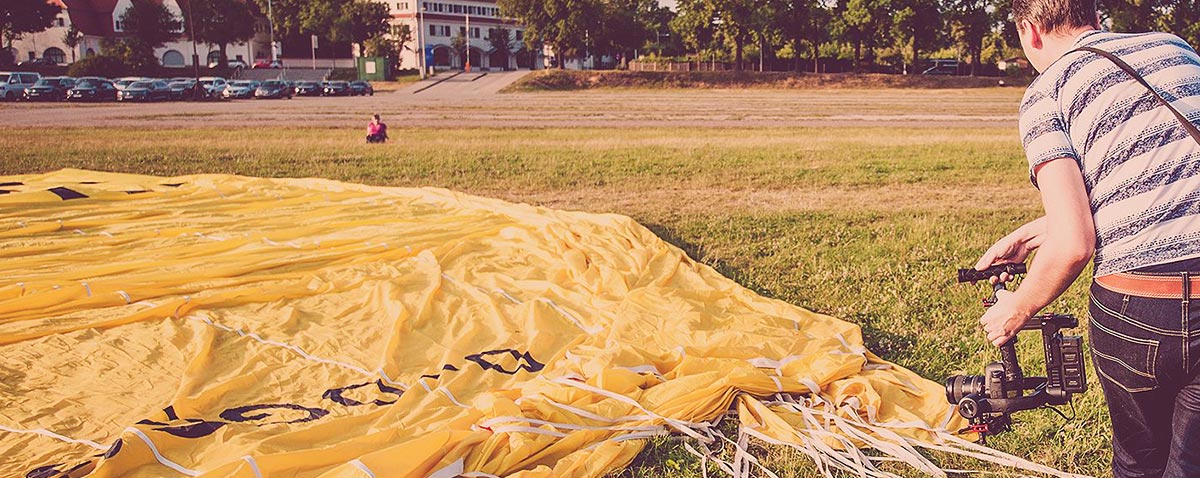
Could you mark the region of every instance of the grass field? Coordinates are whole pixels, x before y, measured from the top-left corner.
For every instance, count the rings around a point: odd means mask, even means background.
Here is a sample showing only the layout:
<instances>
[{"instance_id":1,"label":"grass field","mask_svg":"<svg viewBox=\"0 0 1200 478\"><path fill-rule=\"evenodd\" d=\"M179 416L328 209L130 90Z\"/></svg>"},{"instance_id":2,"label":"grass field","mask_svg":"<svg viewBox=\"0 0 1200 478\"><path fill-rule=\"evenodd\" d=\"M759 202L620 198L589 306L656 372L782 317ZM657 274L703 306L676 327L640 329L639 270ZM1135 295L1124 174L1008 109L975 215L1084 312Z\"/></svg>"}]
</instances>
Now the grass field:
<instances>
[{"instance_id":1,"label":"grass field","mask_svg":"<svg viewBox=\"0 0 1200 478\"><path fill-rule=\"evenodd\" d=\"M378 147L362 144L358 125L336 128L164 128L152 130L67 128L54 138L37 128L11 128L3 134L1 174L31 173L70 167L151 174L226 173L273 177L315 176L378 185L445 187L476 194L561 208L629 214L693 256L757 292L854 322L863 327L869 349L938 382L952 373L976 373L999 356L985 341L978 325L980 288L954 284L954 268L969 266L992 241L1041 211L1036 191L1029 185L1023 155L1011 120L985 125L925 127L914 123L835 126L674 127L509 127L500 122L491 126L391 127L395 142ZM1019 414L1015 432L993 439L992 446L1066 471L1107 476L1109 427L1096 377L1088 365L1091 390L1077 399L1077 419L1066 423L1048 410ZM700 464L671 439L656 441L621 475L635 477L700 477ZM781 477L817 476L805 457L780 450L758 449ZM1080 281L1053 309L1086 317L1084 282ZM1042 366L1038 341L1031 335L1020 348L1030 374ZM983 106L986 111L1004 111L1014 100L1007 92ZM987 468L971 461L946 460L944 466L973 469Z\"/></svg>"}]
</instances>

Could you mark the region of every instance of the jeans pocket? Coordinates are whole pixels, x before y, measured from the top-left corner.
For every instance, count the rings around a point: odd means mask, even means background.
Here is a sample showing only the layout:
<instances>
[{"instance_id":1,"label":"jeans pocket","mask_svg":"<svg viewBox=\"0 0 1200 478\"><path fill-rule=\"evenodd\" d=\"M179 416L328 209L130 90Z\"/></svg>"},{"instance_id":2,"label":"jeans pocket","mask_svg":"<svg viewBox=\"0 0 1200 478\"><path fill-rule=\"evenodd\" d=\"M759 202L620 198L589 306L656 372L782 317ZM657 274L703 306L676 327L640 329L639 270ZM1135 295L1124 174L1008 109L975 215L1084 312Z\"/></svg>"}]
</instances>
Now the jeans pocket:
<instances>
[{"instance_id":1,"label":"jeans pocket","mask_svg":"<svg viewBox=\"0 0 1200 478\"><path fill-rule=\"evenodd\" d=\"M1098 375L1130 393L1154 390L1158 387L1156 364L1160 340L1145 337L1137 327L1122 323L1120 317L1114 317L1103 312L1094 311L1091 315L1090 342L1094 365Z\"/></svg>"}]
</instances>

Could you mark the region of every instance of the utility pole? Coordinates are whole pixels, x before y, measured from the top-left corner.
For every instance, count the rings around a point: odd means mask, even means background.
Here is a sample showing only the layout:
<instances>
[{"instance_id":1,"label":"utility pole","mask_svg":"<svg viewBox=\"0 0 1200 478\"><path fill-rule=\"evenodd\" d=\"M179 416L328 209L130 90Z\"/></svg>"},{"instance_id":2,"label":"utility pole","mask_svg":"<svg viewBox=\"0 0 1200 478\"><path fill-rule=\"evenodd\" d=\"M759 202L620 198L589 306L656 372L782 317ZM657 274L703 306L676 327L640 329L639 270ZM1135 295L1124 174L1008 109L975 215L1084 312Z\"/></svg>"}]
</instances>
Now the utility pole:
<instances>
[{"instance_id":1,"label":"utility pole","mask_svg":"<svg viewBox=\"0 0 1200 478\"><path fill-rule=\"evenodd\" d=\"M275 39L274 35L273 14L273 8L272 1L268 0L268 16L270 32L270 38L271 58L273 63L278 60L276 49Z\"/></svg>"},{"instance_id":2,"label":"utility pole","mask_svg":"<svg viewBox=\"0 0 1200 478\"><path fill-rule=\"evenodd\" d=\"M191 41L193 49L192 59L194 68L195 82L193 86L193 99L199 99L200 95L200 91L208 92L200 82L199 63L199 59L195 36L194 21L194 7L193 0L187 2L189 11L188 18L189 37Z\"/></svg>"},{"instance_id":3,"label":"utility pole","mask_svg":"<svg viewBox=\"0 0 1200 478\"><path fill-rule=\"evenodd\" d=\"M465 40L465 65L464 72L470 72L471 68L469 53L470 54L471 42L470 16L467 12L466 17Z\"/></svg>"}]
</instances>

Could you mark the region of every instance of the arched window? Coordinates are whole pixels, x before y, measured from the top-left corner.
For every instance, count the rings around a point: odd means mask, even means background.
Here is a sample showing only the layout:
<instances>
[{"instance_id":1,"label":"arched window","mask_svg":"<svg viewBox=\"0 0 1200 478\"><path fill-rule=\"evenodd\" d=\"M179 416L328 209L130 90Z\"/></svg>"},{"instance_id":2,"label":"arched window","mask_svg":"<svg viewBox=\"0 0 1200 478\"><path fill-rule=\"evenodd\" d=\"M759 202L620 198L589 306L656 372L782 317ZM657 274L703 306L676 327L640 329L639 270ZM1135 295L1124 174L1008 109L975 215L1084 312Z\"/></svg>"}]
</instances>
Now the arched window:
<instances>
[{"instance_id":1,"label":"arched window","mask_svg":"<svg viewBox=\"0 0 1200 478\"><path fill-rule=\"evenodd\" d=\"M167 67L183 67L185 63L183 54L175 50L169 50L163 54L162 61L162 66Z\"/></svg>"},{"instance_id":2,"label":"arched window","mask_svg":"<svg viewBox=\"0 0 1200 478\"><path fill-rule=\"evenodd\" d=\"M207 58L207 63L211 65L220 62L220 54L219 50L213 50L208 53Z\"/></svg>"},{"instance_id":3,"label":"arched window","mask_svg":"<svg viewBox=\"0 0 1200 478\"><path fill-rule=\"evenodd\" d=\"M95 55L96 53L94 49L92 48L88 48L84 54L85 57L90 57Z\"/></svg>"},{"instance_id":4,"label":"arched window","mask_svg":"<svg viewBox=\"0 0 1200 478\"><path fill-rule=\"evenodd\" d=\"M43 58L55 64L62 64L66 62L65 57L65 52L57 47L52 47L45 50L43 54Z\"/></svg>"}]
</instances>

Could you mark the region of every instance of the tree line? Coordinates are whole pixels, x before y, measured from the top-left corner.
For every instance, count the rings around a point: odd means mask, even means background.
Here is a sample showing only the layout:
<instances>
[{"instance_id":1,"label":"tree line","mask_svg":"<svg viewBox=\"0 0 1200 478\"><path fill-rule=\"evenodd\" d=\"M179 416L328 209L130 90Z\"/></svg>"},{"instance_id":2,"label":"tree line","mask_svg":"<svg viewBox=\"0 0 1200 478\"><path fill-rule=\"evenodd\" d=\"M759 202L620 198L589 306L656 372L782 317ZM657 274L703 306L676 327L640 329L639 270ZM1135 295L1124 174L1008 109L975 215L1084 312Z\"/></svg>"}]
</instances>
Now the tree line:
<instances>
[{"instance_id":1,"label":"tree line","mask_svg":"<svg viewBox=\"0 0 1200 478\"><path fill-rule=\"evenodd\" d=\"M620 60L648 54L654 57L681 60L709 59L732 62L735 69L748 68L747 56L756 56L760 66L769 60L773 65L788 64L794 70L822 71L822 62L842 62L855 71L889 71L919 73L931 58L955 58L968 63L967 73L977 74L982 66L1019 54L1019 41L1011 16L1011 0L678 0L675 11L660 6L653 0L498 0L502 11L527 27L526 43L549 45L563 60L601 55ZM1167 31L1183 37L1193 45L1200 44L1200 0L1100 0L1101 23L1115 32Z\"/></svg>"}]
</instances>

